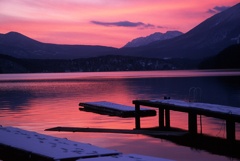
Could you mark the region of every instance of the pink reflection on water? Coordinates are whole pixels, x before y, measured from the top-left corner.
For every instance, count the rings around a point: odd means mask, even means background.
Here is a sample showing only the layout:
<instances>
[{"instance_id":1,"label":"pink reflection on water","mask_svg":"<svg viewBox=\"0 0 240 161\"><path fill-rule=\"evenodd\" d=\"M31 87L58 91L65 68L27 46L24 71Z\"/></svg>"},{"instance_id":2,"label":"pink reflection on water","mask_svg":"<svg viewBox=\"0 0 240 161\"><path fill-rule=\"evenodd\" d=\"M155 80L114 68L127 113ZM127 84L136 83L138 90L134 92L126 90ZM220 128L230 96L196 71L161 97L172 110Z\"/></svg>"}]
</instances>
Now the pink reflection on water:
<instances>
[{"instance_id":1,"label":"pink reflection on water","mask_svg":"<svg viewBox=\"0 0 240 161\"><path fill-rule=\"evenodd\" d=\"M236 70L224 70L226 71L220 70L174 70L170 71L169 70L165 71L139 71L109 72L90 72L68 73L46 73L18 74L1 74L1 76L0 81L15 80L46 80L60 80L81 79L94 79L113 78L117 78L115 79L124 78L152 78L183 77L200 77L207 76L205 77L222 76L238 76L240 75L240 71Z\"/></svg>"},{"instance_id":2,"label":"pink reflection on water","mask_svg":"<svg viewBox=\"0 0 240 161\"><path fill-rule=\"evenodd\" d=\"M55 82L25 82L5 83L5 89L12 90L24 91L23 94L25 93L31 96L31 99L24 105L20 108L25 108L25 111L9 111L10 116L4 116L3 124L15 125L24 124L23 126L37 131L56 126L94 127L110 128L133 129L134 127L134 118L128 118L108 117L108 116L84 112L78 110L79 106L78 107L79 102L98 101L104 100L133 106L131 102L133 100L137 97L131 89L122 81L116 81L113 80L109 81L85 81ZM218 135L221 137L225 137L225 127L224 122L214 119L203 117L202 120L203 133L209 134L214 136ZM187 115L186 113L171 111L171 126L181 128L186 130L188 128ZM141 121L142 127L153 127L158 126L158 116L150 117L142 118ZM200 131L200 125L198 125L198 131ZM236 136L239 138L239 131ZM154 75L154 72L150 74Z\"/></svg>"},{"instance_id":3,"label":"pink reflection on water","mask_svg":"<svg viewBox=\"0 0 240 161\"><path fill-rule=\"evenodd\" d=\"M82 127L133 129L135 126L135 118L127 118L111 117L87 112L79 111L79 102L98 101L104 100L133 106L132 100L139 99L151 99L152 95L144 93L148 87L144 86L134 86L118 79L107 79L110 78L130 78L167 77L194 76L214 74L207 71L198 72L194 71L167 71L155 72L134 72L94 73L35 74L11 75L4 80L22 80L19 82L5 82L0 84L0 89L13 94L0 114L0 120L2 125L7 126L16 126L27 130L31 130L50 135L62 137L77 141L90 143L99 146L113 148L125 153L136 153L155 156L159 157L163 157L180 160L195 160L201 157L210 160L228 160L227 158L208 154L207 152L199 151L192 151L190 148L179 146L165 140L152 138L147 136L139 135L106 134L100 133L84 133L48 132L43 129L59 126ZM202 117L202 132L208 134L215 136L225 137L225 125L223 121L205 117ZM187 114L185 113L171 111L171 126L186 129L188 129ZM141 118L142 127L153 127L158 126L158 116L152 117ZM236 124L237 133L236 137L240 140L240 125ZM10 104L17 100L21 100L19 104ZM17 106L16 109L12 109L12 106ZM198 133L200 130L200 125L198 125ZM138 92L139 87L142 91ZM153 97L162 97L158 95ZM217 71L215 74L219 74Z\"/></svg>"}]
</instances>

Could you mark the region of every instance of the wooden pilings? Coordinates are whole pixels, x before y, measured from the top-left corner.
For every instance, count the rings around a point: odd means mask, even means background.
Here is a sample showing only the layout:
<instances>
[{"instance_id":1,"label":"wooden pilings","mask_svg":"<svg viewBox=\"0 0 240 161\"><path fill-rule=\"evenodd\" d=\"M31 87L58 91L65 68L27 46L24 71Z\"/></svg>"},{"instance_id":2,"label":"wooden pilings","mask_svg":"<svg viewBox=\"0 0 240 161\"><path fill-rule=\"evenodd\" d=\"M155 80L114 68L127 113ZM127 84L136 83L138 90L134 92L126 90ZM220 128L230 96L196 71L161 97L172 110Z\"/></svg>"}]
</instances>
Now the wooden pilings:
<instances>
[{"instance_id":1,"label":"wooden pilings","mask_svg":"<svg viewBox=\"0 0 240 161\"><path fill-rule=\"evenodd\" d=\"M158 118L159 124L159 128L170 128L170 110L166 108L162 107L164 108L159 108L159 113ZM188 112L188 128L189 132L193 134L197 134L197 114L194 112ZM140 109L140 105L139 104L135 104L135 109L136 113L135 120L135 128L137 129L141 129L140 117L139 113ZM233 129L230 126L233 126L231 122L229 120L228 122L229 125L228 124L229 129Z\"/></svg>"},{"instance_id":2,"label":"wooden pilings","mask_svg":"<svg viewBox=\"0 0 240 161\"><path fill-rule=\"evenodd\" d=\"M159 128L170 128L170 111L169 109L159 108ZM139 114L140 110L140 106L139 104L135 104L135 129L141 129L140 116Z\"/></svg>"}]
</instances>

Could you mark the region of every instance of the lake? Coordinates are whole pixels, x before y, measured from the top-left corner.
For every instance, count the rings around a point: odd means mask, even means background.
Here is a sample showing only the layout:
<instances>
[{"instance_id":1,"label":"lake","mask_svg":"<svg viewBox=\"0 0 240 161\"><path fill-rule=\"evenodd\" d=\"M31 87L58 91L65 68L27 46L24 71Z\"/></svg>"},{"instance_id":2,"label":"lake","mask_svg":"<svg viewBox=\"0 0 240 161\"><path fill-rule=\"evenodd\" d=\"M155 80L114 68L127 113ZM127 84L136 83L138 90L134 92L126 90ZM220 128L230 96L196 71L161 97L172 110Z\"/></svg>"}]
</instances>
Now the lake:
<instances>
[{"instance_id":1,"label":"lake","mask_svg":"<svg viewBox=\"0 0 240 161\"><path fill-rule=\"evenodd\" d=\"M132 153L185 161L194 160L210 160L227 161L232 159L227 157L210 153L205 151L177 145L167 140L154 138L143 135L120 134L86 133L52 132L43 131L45 129L58 126L85 127L110 128L132 129L136 126L134 118L122 118L81 111L79 109L78 102L104 101L108 101L133 106L132 100L141 99L162 99L165 95L175 99L185 100L188 101L194 98L198 101L210 103L240 107L240 71L217 71L209 70L199 71L192 70L188 71L159 71L137 72L110 72L76 73L52 73L30 74L0 74L0 124L3 126L12 126L54 136L67 138L71 140L88 143L101 147L114 149L127 154ZM202 132L212 136L225 137L225 121L202 116ZM187 129L187 115L179 112L171 112L171 126ZM141 119L142 127L152 127L158 125L158 116L146 117ZM240 141L240 125L236 123L236 137ZM190 92L192 88L199 89L194 93Z\"/></svg>"}]
</instances>

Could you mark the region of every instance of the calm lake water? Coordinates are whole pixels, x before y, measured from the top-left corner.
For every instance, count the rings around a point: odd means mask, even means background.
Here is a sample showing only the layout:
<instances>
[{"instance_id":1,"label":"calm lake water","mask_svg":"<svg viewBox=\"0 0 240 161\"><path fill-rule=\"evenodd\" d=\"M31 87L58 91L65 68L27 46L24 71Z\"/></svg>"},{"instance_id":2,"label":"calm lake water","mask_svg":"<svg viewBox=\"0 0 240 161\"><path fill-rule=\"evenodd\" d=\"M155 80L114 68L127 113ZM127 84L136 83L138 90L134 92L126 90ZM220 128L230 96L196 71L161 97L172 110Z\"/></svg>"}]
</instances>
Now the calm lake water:
<instances>
[{"instance_id":1,"label":"calm lake water","mask_svg":"<svg viewBox=\"0 0 240 161\"><path fill-rule=\"evenodd\" d=\"M130 129L134 128L135 123L133 118L123 118L106 116L83 111L79 111L79 102L102 101L108 101L133 106L132 100L139 99L162 99L165 95L175 99L187 100L191 99L193 95L189 90L193 87L197 87L200 92L195 95L198 100L203 102L233 106L240 107L240 71L151 71L149 72L112 72L90 73L67 73L25 74L0 74L0 124L4 126L13 126L54 136L67 138L76 141L90 143L98 146L117 150L127 154L133 153L178 160L210 160L227 161L232 159L227 157L208 153L208 152L177 145L167 140L154 138L142 135L118 134L89 133L47 132L43 129L59 126L111 128L117 128ZM203 127L202 132L213 136L225 137L225 121L211 118L203 117L202 120ZM187 129L187 115L179 112L171 112L171 126ZM152 127L158 125L158 117L147 117L141 119L142 127ZM237 139L240 140L240 125L236 123L237 135Z\"/></svg>"}]
</instances>

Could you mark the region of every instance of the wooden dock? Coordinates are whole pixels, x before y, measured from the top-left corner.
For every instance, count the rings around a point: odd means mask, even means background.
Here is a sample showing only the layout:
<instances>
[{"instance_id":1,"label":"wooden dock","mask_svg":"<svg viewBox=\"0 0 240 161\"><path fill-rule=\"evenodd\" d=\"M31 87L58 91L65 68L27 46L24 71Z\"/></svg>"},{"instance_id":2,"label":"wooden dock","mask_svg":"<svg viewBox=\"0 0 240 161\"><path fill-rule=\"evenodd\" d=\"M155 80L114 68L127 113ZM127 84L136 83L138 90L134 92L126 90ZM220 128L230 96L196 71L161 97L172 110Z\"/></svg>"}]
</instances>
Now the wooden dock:
<instances>
[{"instance_id":1,"label":"wooden dock","mask_svg":"<svg viewBox=\"0 0 240 161\"><path fill-rule=\"evenodd\" d=\"M120 104L104 101L99 101L97 102L87 102L79 103L79 106L83 106L85 108L79 108L79 110L90 112L94 112L95 113L108 115L112 116L127 117L135 117L135 111L134 107ZM142 108L139 112L139 115L140 117L155 116L157 111L149 109L145 108Z\"/></svg>"},{"instance_id":2,"label":"wooden dock","mask_svg":"<svg viewBox=\"0 0 240 161\"><path fill-rule=\"evenodd\" d=\"M89 144L85 143L81 143L69 140L65 138L59 138L47 135L40 134L32 131L28 131L21 129L13 127L4 127L0 126L0 158L4 160L20 160L31 161L35 160L42 161L103 161L101 160L110 161L119 161L123 160L130 161L138 161L142 160L147 161L171 161L171 160L135 154L129 154L125 155L115 150L107 149L99 147Z\"/></svg>"},{"instance_id":3,"label":"wooden dock","mask_svg":"<svg viewBox=\"0 0 240 161\"><path fill-rule=\"evenodd\" d=\"M233 141L235 140L235 122L236 122L240 123L240 108L220 105L210 104L205 103L187 102L179 100L165 99L161 100L133 100L133 104L135 104L136 117L135 118L135 128L137 129L141 129L140 122L140 118L139 114L140 106L145 106L149 107L158 108L159 110L159 127L162 128L170 128L170 110L188 113L188 131L192 134L197 134L197 115L202 115L226 120L226 129L227 139Z\"/></svg>"}]
</instances>

